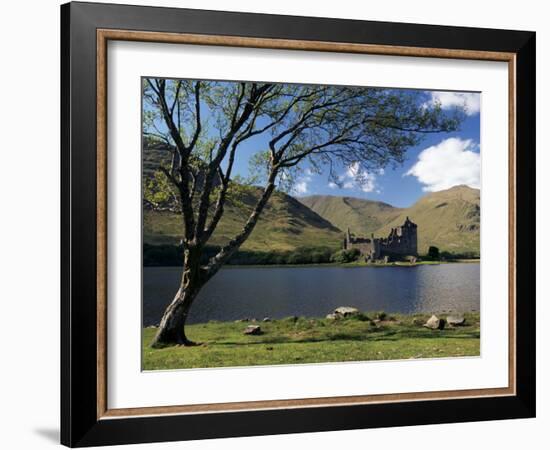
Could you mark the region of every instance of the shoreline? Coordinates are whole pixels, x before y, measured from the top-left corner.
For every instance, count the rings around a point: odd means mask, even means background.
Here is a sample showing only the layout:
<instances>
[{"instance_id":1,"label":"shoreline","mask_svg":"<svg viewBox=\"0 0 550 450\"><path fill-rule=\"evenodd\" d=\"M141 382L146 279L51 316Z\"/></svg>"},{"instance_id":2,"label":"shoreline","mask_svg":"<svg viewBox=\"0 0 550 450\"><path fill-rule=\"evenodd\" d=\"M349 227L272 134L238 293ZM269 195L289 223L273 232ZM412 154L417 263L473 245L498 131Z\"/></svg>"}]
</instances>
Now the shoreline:
<instances>
[{"instance_id":1,"label":"shoreline","mask_svg":"<svg viewBox=\"0 0 550 450\"><path fill-rule=\"evenodd\" d=\"M444 317L458 313L454 310L444 310L425 312L403 313L386 310L381 311L360 312L370 318L374 318L381 313L386 315L389 317L399 317L406 320L412 320L417 317L421 317L434 315ZM259 319L255 317L248 318L242 317L244 318L222 320L212 319L205 322L198 322L188 323L187 326L205 326L213 324L221 324L238 323L254 325L260 325L264 323L262 318ZM269 322L283 321L292 319L317 321L326 319L321 316L286 316L281 318L269 317ZM480 310L459 310L459 314L476 316L480 316ZM142 325L142 330L149 329L154 329L158 328L158 325Z\"/></svg>"},{"instance_id":2,"label":"shoreline","mask_svg":"<svg viewBox=\"0 0 550 450\"><path fill-rule=\"evenodd\" d=\"M340 263L328 263L306 264L225 264L221 269L264 268L325 268L335 267L348 268L381 268L388 267L411 268L421 266L432 266L452 264L479 264L481 259L456 259L458 260L438 261L420 261L415 263L403 262L373 263L360 262ZM169 265L147 265L142 268L180 268L183 266Z\"/></svg>"}]
</instances>

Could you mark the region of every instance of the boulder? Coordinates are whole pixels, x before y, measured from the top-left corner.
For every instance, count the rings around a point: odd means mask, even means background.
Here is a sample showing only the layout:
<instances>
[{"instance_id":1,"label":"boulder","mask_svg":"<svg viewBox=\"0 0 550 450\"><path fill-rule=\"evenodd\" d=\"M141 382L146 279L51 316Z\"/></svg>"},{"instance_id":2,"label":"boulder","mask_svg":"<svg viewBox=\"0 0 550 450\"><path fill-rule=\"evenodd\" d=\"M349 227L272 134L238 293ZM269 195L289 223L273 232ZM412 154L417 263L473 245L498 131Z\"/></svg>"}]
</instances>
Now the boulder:
<instances>
[{"instance_id":1,"label":"boulder","mask_svg":"<svg viewBox=\"0 0 550 450\"><path fill-rule=\"evenodd\" d=\"M436 329L443 330L445 326L445 320L441 319L434 315L433 314L424 325L424 327L425 327L436 330Z\"/></svg>"},{"instance_id":2,"label":"boulder","mask_svg":"<svg viewBox=\"0 0 550 450\"><path fill-rule=\"evenodd\" d=\"M262 321L263 322L271 322L271 318L267 317L264 317Z\"/></svg>"},{"instance_id":3,"label":"boulder","mask_svg":"<svg viewBox=\"0 0 550 450\"><path fill-rule=\"evenodd\" d=\"M348 306L343 306L336 308L333 313L335 315L341 317L347 317L359 314L360 311L357 308Z\"/></svg>"},{"instance_id":4,"label":"boulder","mask_svg":"<svg viewBox=\"0 0 550 450\"><path fill-rule=\"evenodd\" d=\"M333 320L339 319L338 318L337 314L331 313L327 315L326 314L326 319Z\"/></svg>"},{"instance_id":5,"label":"boulder","mask_svg":"<svg viewBox=\"0 0 550 450\"><path fill-rule=\"evenodd\" d=\"M446 320L449 325L452 326L460 326L465 325L465 320L464 316L460 315L449 315Z\"/></svg>"},{"instance_id":6,"label":"boulder","mask_svg":"<svg viewBox=\"0 0 550 450\"><path fill-rule=\"evenodd\" d=\"M262 334L262 332L260 326L256 325L250 325L246 327L244 331L244 334L249 335L258 335Z\"/></svg>"}]
</instances>

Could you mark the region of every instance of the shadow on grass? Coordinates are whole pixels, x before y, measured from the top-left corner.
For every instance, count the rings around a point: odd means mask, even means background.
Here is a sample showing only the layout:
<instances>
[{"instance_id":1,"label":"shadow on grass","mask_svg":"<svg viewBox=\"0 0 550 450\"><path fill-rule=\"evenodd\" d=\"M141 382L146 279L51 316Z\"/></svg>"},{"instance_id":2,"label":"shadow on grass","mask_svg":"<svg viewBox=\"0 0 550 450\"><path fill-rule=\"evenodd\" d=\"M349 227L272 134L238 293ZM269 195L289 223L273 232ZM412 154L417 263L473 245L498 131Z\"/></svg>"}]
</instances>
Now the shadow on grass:
<instances>
[{"instance_id":1,"label":"shadow on grass","mask_svg":"<svg viewBox=\"0 0 550 450\"><path fill-rule=\"evenodd\" d=\"M380 335L373 335L370 340L379 341L387 340L396 341L403 339L462 339L466 340L473 339L479 339L480 335L479 331L463 332L459 334L453 334L444 332L428 331L423 333L418 331L402 332L389 331Z\"/></svg>"},{"instance_id":2,"label":"shadow on grass","mask_svg":"<svg viewBox=\"0 0 550 450\"><path fill-rule=\"evenodd\" d=\"M329 336L314 336L298 338L294 338L287 336L277 336L271 337L264 335L256 340L252 341L212 341L208 343L209 345L224 346L248 346L253 345L286 344L311 343L343 341L398 341L404 339L454 339L467 340L480 338L480 332L476 330L467 331L459 329L456 335L454 330L443 331L419 330L414 329L406 330L377 329L364 333L346 333L342 332L333 334Z\"/></svg>"}]
</instances>

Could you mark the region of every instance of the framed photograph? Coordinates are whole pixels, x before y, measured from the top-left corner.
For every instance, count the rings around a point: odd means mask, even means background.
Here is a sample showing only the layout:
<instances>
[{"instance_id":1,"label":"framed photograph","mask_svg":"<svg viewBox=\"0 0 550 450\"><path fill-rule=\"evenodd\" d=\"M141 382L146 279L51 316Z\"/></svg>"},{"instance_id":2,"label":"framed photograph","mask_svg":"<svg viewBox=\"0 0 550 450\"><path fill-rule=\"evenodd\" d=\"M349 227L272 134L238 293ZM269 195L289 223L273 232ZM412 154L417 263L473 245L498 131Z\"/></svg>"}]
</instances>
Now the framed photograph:
<instances>
[{"instance_id":1,"label":"framed photograph","mask_svg":"<svg viewBox=\"0 0 550 450\"><path fill-rule=\"evenodd\" d=\"M535 417L535 398L535 33L530 32L69 2L61 7L62 100L62 315L61 319L62 387L61 442L70 447Z\"/></svg>"}]
</instances>

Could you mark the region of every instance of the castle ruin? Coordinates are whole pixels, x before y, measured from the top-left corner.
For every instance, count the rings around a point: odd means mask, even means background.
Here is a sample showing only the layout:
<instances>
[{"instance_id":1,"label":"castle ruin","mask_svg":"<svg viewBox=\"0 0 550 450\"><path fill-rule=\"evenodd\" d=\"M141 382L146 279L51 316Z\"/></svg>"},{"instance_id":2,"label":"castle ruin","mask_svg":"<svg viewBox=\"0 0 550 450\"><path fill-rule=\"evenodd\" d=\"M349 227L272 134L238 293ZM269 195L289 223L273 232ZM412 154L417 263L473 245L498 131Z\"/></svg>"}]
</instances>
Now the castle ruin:
<instances>
[{"instance_id":1,"label":"castle ruin","mask_svg":"<svg viewBox=\"0 0 550 450\"><path fill-rule=\"evenodd\" d=\"M350 232L349 227L346 233L343 247L347 250L357 248L361 254L368 262L386 257L390 259L400 259L409 256L418 256L417 249L417 225L407 217L403 225L391 229L389 235L385 238L375 238L373 233L370 238L356 236Z\"/></svg>"}]
</instances>

